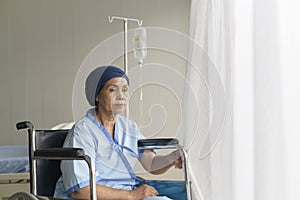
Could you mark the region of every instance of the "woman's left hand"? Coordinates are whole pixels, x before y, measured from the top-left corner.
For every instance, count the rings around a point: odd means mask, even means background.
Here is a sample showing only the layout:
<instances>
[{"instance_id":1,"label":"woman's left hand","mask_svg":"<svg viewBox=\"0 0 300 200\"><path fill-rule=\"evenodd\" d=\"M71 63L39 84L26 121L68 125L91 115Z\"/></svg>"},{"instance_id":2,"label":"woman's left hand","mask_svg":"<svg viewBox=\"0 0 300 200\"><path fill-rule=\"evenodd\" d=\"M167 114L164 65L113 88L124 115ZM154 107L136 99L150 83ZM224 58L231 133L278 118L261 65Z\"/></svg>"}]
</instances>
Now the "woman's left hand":
<instances>
[{"instance_id":1,"label":"woman's left hand","mask_svg":"<svg viewBox=\"0 0 300 200\"><path fill-rule=\"evenodd\" d=\"M176 169L182 169L182 161L181 156L179 150L177 150L173 152L172 153L174 157L174 161L175 160L173 165L174 165Z\"/></svg>"}]
</instances>

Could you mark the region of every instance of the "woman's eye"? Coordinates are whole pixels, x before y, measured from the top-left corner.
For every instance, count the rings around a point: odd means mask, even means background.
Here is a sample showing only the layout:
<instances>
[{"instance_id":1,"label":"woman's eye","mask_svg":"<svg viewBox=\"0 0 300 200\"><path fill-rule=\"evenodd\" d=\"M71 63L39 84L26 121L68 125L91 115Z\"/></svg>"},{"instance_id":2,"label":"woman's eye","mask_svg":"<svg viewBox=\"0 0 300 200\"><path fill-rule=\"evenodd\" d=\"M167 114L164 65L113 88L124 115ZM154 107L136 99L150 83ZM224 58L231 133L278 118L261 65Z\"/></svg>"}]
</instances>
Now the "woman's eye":
<instances>
[{"instance_id":1,"label":"woman's eye","mask_svg":"<svg viewBox=\"0 0 300 200\"><path fill-rule=\"evenodd\" d=\"M113 93L120 92L124 92L122 93L127 92L128 92L128 88L123 88L121 89L117 88L111 88L110 87L109 92Z\"/></svg>"}]
</instances>

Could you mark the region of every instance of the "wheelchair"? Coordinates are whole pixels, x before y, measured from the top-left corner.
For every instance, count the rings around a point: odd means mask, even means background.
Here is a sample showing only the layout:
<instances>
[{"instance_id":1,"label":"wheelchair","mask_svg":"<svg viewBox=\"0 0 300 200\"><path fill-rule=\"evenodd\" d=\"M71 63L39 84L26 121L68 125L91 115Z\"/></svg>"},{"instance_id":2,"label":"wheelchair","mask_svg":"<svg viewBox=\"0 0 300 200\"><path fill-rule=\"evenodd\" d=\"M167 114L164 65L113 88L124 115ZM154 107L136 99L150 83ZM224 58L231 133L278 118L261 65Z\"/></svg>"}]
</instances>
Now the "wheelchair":
<instances>
[{"instance_id":1,"label":"wheelchair","mask_svg":"<svg viewBox=\"0 0 300 200\"><path fill-rule=\"evenodd\" d=\"M17 192L10 197L9 200L30 200L53 199L54 192L56 183L60 176L61 176L60 165L61 160L84 160L87 164L89 168L90 184L90 199L95 200L97 199L96 192L95 167L89 156L85 154L84 150L80 148L62 148L65 139L70 129L52 130L36 130L31 122L27 121L16 123L17 130L27 129L28 134L30 174L30 193L24 192ZM189 179L186 153L180 145L177 139L169 139L146 139L138 141L138 147L140 150L153 149L176 149L180 151L183 166L184 180L187 196L187 200L192 200L191 191L191 183Z\"/></svg>"}]
</instances>

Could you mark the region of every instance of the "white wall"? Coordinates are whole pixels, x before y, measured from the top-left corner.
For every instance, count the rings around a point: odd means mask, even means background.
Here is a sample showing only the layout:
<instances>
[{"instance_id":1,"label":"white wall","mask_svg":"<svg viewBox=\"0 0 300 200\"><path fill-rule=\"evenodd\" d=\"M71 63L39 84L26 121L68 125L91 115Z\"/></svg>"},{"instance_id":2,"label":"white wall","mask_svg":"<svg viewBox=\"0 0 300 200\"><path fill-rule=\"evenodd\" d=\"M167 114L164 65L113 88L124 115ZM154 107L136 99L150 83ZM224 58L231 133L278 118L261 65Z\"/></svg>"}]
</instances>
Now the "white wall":
<instances>
[{"instance_id":1,"label":"white wall","mask_svg":"<svg viewBox=\"0 0 300 200\"><path fill-rule=\"evenodd\" d=\"M74 80L76 73L84 59L92 49L102 41L114 34L121 32L123 27L121 21L110 24L105 19L110 15L123 16L142 19L144 27L160 27L172 29L187 34L189 16L190 2L179 0L129 0L125 1L117 0L106 1L102 0L62 0L29 0L25 1L15 0L0 0L0 103L1 145L26 144L26 134L16 134L15 123L22 120L31 120L37 128L44 129L49 128L59 123L73 121L72 106L72 93ZM172 67L184 75L186 63L176 56L155 51L150 53L145 62L159 62ZM169 98L163 90L159 92L149 89L149 97L153 91L160 101L169 106L168 122L163 130L166 135L171 135L174 130L173 125L178 124L178 108L171 108L177 104L165 100ZM132 118L137 118L133 113Z\"/></svg>"}]
</instances>

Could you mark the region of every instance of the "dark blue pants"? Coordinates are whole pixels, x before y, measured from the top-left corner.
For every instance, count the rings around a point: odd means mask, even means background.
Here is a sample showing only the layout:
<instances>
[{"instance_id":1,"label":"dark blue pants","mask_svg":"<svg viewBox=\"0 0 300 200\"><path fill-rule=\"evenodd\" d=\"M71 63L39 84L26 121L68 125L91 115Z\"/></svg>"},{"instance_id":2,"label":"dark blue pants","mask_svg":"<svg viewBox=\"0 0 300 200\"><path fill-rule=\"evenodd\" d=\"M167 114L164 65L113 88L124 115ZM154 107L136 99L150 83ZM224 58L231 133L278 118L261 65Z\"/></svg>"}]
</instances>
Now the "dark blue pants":
<instances>
[{"instance_id":1,"label":"dark blue pants","mask_svg":"<svg viewBox=\"0 0 300 200\"><path fill-rule=\"evenodd\" d=\"M186 185L183 183L175 181L159 181L145 180L140 182L142 183L138 184L141 185L146 184L151 186L155 188L158 192L160 197L161 196L166 196L172 199L177 200L187 200L187 198Z\"/></svg>"}]
</instances>

